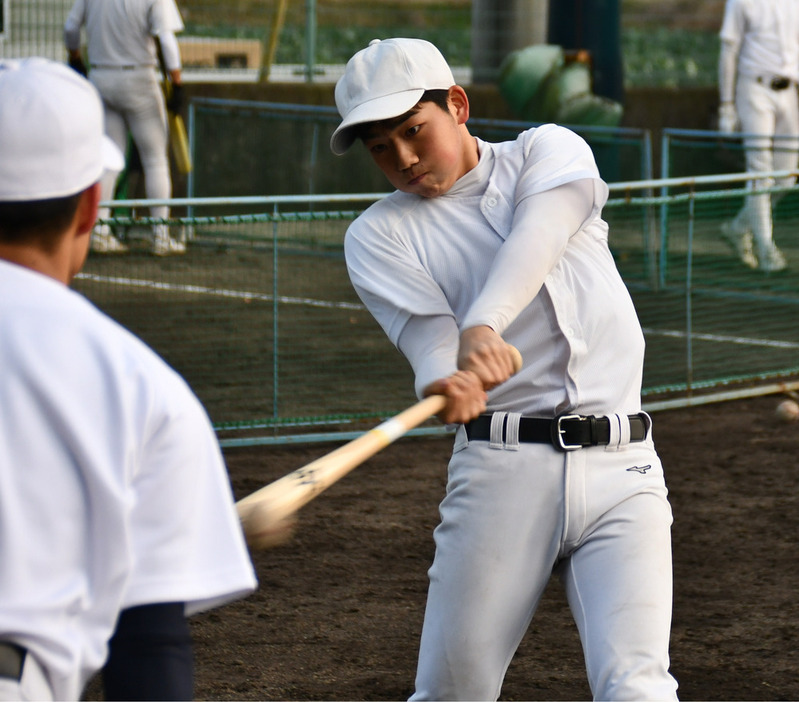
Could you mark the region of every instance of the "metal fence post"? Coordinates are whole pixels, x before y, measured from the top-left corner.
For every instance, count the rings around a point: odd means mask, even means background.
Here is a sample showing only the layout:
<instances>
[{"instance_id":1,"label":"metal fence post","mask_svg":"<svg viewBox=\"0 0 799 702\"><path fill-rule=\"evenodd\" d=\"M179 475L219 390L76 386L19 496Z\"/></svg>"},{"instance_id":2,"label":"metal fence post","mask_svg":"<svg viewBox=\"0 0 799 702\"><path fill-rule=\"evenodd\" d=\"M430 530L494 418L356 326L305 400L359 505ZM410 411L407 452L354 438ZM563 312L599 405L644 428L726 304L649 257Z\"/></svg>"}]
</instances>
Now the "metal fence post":
<instances>
[{"instance_id":1,"label":"metal fence post","mask_svg":"<svg viewBox=\"0 0 799 702\"><path fill-rule=\"evenodd\" d=\"M313 82L313 77L315 69L316 57L316 30L317 26L316 7L316 0L306 0L306 82L310 83Z\"/></svg>"}]
</instances>

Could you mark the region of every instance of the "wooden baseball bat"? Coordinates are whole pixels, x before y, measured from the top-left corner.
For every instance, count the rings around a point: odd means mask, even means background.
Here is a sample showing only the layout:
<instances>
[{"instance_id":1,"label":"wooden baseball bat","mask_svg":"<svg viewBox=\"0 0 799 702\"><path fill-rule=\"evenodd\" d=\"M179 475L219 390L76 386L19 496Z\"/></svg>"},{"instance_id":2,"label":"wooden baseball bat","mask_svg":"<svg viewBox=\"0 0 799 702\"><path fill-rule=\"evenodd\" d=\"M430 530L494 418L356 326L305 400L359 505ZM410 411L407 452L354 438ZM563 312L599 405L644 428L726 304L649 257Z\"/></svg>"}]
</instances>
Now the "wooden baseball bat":
<instances>
[{"instance_id":1,"label":"wooden baseball bat","mask_svg":"<svg viewBox=\"0 0 799 702\"><path fill-rule=\"evenodd\" d=\"M366 460L426 420L442 411L446 406L447 398L441 394L427 397L362 435L335 450L265 486L238 501L236 506L247 540L251 547L261 548L271 544L270 528L289 517L306 504ZM514 373L520 370L522 363L521 354L512 346L514 353Z\"/></svg>"},{"instance_id":2,"label":"wooden baseball bat","mask_svg":"<svg viewBox=\"0 0 799 702\"><path fill-rule=\"evenodd\" d=\"M187 174L191 172L192 168L192 162L189 147L187 134L184 122L181 115L172 111L168 111L169 135L169 139L176 165L182 174Z\"/></svg>"}]
</instances>

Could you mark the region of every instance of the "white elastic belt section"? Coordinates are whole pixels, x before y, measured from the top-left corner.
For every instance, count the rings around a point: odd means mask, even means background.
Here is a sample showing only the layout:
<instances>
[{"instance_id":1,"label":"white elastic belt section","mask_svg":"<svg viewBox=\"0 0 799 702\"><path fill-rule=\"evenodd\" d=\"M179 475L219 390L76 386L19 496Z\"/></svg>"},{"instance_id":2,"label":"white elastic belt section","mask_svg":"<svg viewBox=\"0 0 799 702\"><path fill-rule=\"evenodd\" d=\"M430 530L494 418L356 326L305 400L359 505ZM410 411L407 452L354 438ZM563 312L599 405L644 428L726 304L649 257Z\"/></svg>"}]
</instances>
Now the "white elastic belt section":
<instances>
[{"instance_id":1,"label":"white elastic belt section","mask_svg":"<svg viewBox=\"0 0 799 702\"><path fill-rule=\"evenodd\" d=\"M630 444L630 424L628 415L615 414L610 415L606 415L610 424L610 431L609 442L605 450L611 450L609 451L619 450Z\"/></svg>"},{"instance_id":2,"label":"white elastic belt section","mask_svg":"<svg viewBox=\"0 0 799 702\"><path fill-rule=\"evenodd\" d=\"M519 436L519 429L521 417L521 413L508 413L505 432L505 450L511 450L518 451L520 447Z\"/></svg>"},{"instance_id":3,"label":"white elastic belt section","mask_svg":"<svg viewBox=\"0 0 799 702\"><path fill-rule=\"evenodd\" d=\"M519 428L522 414L518 413L496 412L492 414L490 430L489 447L495 449L500 449L518 451L520 447L519 434Z\"/></svg>"},{"instance_id":4,"label":"white elastic belt section","mask_svg":"<svg viewBox=\"0 0 799 702\"><path fill-rule=\"evenodd\" d=\"M495 412L492 416L490 429L489 448L502 449L504 445L503 436L503 431L507 412Z\"/></svg>"}]
</instances>

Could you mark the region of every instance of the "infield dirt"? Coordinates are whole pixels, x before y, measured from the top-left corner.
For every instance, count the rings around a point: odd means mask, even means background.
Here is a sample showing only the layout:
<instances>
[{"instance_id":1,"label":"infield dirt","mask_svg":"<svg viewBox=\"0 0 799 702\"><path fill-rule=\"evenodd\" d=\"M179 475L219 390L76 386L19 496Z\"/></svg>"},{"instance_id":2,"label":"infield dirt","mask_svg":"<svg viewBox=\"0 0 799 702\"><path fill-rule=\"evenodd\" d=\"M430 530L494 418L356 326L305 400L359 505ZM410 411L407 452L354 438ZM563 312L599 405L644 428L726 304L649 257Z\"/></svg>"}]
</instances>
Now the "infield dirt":
<instances>
[{"instance_id":1,"label":"infield dirt","mask_svg":"<svg viewBox=\"0 0 799 702\"><path fill-rule=\"evenodd\" d=\"M196 643L197 699L326 700L402 700L411 695L427 585L426 571L433 556L432 531L438 520L437 505L443 494L450 438L402 439L369 460L303 509L295 538L287 545L253 555L261 587L249 598L191 619ZM797 509L799 424L776 422L773 411L781 397L772 396L654 414L655 440L665 466L675 520L673 529L675 585L672 666L682 700L799 700L796 656L799 649L799 513ZM553 580L507 674L501 700L590 700L579 641L557 581ZM333 449L334 445L309 445L300 447L230 449L225 454L237 498ZM89 690L88 699L102 699L95 685Z\"/></svg>"}]
</instances>

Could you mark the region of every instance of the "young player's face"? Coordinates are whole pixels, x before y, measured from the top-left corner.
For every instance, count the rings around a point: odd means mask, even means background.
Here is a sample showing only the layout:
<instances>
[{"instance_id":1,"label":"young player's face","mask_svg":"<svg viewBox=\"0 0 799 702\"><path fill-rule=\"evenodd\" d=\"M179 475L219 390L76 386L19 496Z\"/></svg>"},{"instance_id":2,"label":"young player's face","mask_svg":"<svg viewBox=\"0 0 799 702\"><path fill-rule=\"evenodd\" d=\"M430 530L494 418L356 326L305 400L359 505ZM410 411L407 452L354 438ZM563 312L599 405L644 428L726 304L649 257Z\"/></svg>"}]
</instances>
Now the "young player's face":
<instances>
[{"instance_id":1,"label":"young player's face","mask_svg":"<svg viewBox=\"0 0 799 702\"><path fill-rule=\"evenodd\" d=\"M431 102L419 103L414 109L396 119L375 123L363 139L365 145L375 162L396 189L428 198L436 197L448 192L457 180L476 165L478 160L476 143L464 126L468 115L468 103L462 89L452 88L450 92L449 112Z\"/></svg>"}]
</instances>

